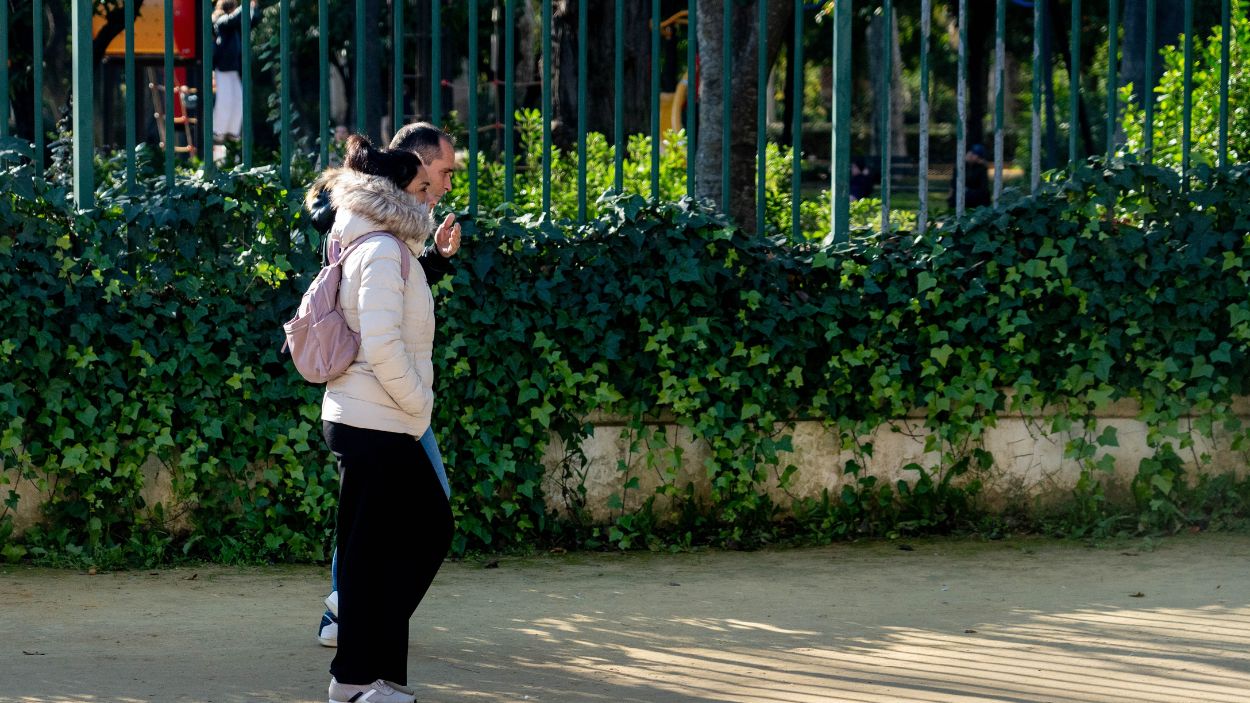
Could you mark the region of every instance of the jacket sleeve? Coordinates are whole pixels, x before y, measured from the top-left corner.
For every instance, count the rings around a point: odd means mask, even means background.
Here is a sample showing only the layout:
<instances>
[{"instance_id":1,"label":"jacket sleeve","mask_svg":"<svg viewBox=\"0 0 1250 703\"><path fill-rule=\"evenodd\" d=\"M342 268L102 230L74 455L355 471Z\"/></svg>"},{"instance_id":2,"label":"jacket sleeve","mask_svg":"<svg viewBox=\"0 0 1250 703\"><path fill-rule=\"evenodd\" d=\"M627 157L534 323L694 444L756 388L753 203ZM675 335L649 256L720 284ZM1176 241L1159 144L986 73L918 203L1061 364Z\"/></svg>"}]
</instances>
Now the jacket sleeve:
<instances>
[{"instance_id":1,"label":"jacket sleeve","mask_svg":"<svg viewBox=\"0 0 1250 703\"><path fill-rule=\"evenodd\" d=\"M357 294L362 352L373 373L383 388L403 411L411 415L429 414L433 401L432 389L421 378L418 370L405 350L401 334L404 311L404 294L405 282L402 277L400 256L409 255L398 241L388 237L362 244L357 251L362 258L360 287Z\"/></svg>"},{"instance_id":2,"label":"jacket sleeve","mask_svg":"<svg viewBox=\"0 0 1250 703\"><path fill-rule=\"evenodd\" d=\"M432 287L447 276L453 273L455 269L449 258L439 254L434 246L428 246L418 260L424 271L428 284Z\"/></svg>"},{"instance_id":3,"label":"jacket sleeve","mask_svg":"<svg viewBox=\"0 0 1250 703\"><path fill-rule=\"evenodd\" d=\"M337 212L331 202L329 188L320 190L313 202L309 207L310 220L315 230L324 235L333 226Z\"/></svg>"},{"instance_id":4,"label":"jacket sleeve","mask_svg":"<svg viewBox=\"0 0 1250 703\"><path fill-rule=\"evenodd\" d=\"M224 15L213 21L213 26L216 33L220 34L223 30L241 28L242 3L236 9L229 13ZM253 23L256 23L256 19L253 19ZM243 1L248 2L251 0L244 0Z\"/></svg>"}]
</instances>

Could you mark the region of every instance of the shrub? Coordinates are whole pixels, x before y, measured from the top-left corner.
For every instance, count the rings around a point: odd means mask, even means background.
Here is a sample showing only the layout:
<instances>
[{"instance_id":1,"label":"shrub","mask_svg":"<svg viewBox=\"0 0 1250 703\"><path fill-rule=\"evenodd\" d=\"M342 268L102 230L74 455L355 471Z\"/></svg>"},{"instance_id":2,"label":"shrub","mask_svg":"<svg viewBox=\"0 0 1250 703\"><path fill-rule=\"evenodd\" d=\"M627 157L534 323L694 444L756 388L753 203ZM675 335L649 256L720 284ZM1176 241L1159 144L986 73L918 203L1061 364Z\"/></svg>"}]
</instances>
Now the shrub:
<instances>
[{"instance_id":1,"label":"shrub","mask_svg":"<svg viewBox=\"0 0 1250 703\"><path fill-rule=\"evenodd\" d=\"M1216 165L1218 159L1222 29L1218 25L1205 41L1196 40L1192 73L1192 141L1191 164ZM1184 45L1182 41L1162 49L1164 71L1152 97L1155 103L1153 148L1155 163L1180 168L1182 157L1184 81ZM1231 21L1228 150L1229 163L1235 164L1250 161L1250 110L1245 109L1239 97L1250 94L1250 73L1245 67L1250 64L1250 19L1245 2L1235 2ZM1144 108L1132 100L1133 87L1130 83L1121 90L1121 97L1125 104L1121 125L1125 134L1124 153L1139 154L1144 146Z\"/></svg>"},{"instance_id":2,"label":"shrub","mask_svg":"<svg viewBox=\"0 0 1250 703\"><path fill-rule=\"evenodd\" d=\"M1183 418L1192 409L1199 432L1231 434L1243 449L1246 435L1229 404L1250 390L1250 169L1198 170L1188 192L1170 169L1107 163L1075 170L1070 179L915 239L894 234L864 236L838 247L747 235L706 206L687 200L654 203L629 195L602 200L588 225L557 224L528 214L467 217L458 273L438 286L437 427L453 483L457 551L563 544L592 547L706 543L748 545L800 534L808 539L950 531L980 521L979 477L989 461L979 437L998 417L1062 404L1046 429L1074 432L1066 456L1083 470L1067 511L1049 524L1068 534L1173 530L1217 515L1227 524L1245 515L1245 487L1233 481L1194 483L1177 457L1194 449ZM231 561L323 559L331 533L337 476L319 436L319 389L303 382L280 352L280 328L316 267L319 244L299 214L299 193L283 189L271 168L220 174L211 181L182 179L167 193L160 176L145 170L133 195L106 180L95 212L69 210L62 181L33 184L26 167L0 172L0 292L11 305L0 325L3 465L51 491L43 525L16 541L7 532L12 504L0 509L0 547L9 558L74 558L103 564L155 562L183 555ZM623 415L641 443L645 418L666 413L708 447L711 494L702 500L676 478L677 447L650 449L649 464L664 478L656 500L625 513L623 496L639 485L624 474L611 522L594 525L579 508L577 445L595 409ZM794 477L784 460L796 419L818 418L861 458L873 452L862 436L914 408L922 408L934 465L909 465L913 480L883 485L853 461L844 467L848 488L819 500L778 505L763 487ZM1106 497L1100 448L1117 440L1094 420L1094 408L1118 397L1140 400L1154 453L1143 461L1127 507ZM574 510L560 520L545 507L543 457L552 436L566 442L564 499ZM152 459L173 478L177 505L147 506L141 494ZM184 510L193 530L185 536L170 529L173 510Z\"/></svg>"}]
</instances>

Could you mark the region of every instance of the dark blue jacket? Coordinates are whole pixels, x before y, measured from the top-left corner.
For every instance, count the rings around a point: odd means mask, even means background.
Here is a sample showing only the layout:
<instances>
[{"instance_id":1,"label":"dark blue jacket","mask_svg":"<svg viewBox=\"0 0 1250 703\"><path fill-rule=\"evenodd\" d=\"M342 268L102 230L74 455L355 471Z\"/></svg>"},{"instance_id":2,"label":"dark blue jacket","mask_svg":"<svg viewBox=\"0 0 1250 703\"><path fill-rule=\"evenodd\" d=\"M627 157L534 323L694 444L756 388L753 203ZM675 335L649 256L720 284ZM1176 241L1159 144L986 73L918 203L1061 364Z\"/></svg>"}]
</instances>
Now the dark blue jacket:
<instances>
[{"instance_id":1,"label":"dark blue jacket","mask_svg":"<svg viewBox=\"0 0 1250 703\"><path fill-rule=\"evenodd\" d=\"M241 24L242 4L233 11L216 19L213 24L213 29L216 36L212 57L214 70L241 72L242 39L241 34Z\"/></svg>"}]
</instances>

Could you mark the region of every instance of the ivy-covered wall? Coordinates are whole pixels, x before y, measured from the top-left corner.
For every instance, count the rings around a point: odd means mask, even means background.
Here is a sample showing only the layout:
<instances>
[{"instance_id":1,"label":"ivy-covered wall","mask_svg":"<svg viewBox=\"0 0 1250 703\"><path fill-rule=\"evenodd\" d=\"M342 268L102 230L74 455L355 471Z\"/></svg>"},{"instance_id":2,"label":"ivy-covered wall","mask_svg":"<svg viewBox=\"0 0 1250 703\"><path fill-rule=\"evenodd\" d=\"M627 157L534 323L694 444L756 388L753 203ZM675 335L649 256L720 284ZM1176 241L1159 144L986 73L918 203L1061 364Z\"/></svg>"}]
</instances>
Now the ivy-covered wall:
<instances>
[{"instance_id":1,"label":"ivy-covered wall","mask_svg":"<svg viewBox=\"0 0 1250 703\"><path fill-rule=\"evenodd\" d=\"M1066 414L1063 408L1044 415L1003 413L978 437L977 445L990 455L991 462L960 481L965 486L976 480L979 508L997 517L1068 509L1090 459L1101 466L1098 476L1106 498L1131 503L1130 492L1143 460L1155 457L1150 426L1138 418L1143 409L1133 400L1123 399L1097 408L1094 429L1060 421L1063 431L1053 429L1055 413ZM707 446L673 420L648 422L641 431L626 418L593 414L594 431L578 445L585 460L575 478L585 493L568 502L561 462L568 449L558 436L552 435L545 460L549 472L543 490L550 508L559 512L584 509L592 520L605 523L642 508L665 482L689 483L700 498L708 497ZM839 431L821 420L799 420L786 427L793 450L779 453L777 467L761 486L781 507L799 504L857 488L856 476L843 470L853 460L862 473L884 483L912 482L924 471L942 470L943 455L930 442L923 409L885 423L847 448ZM1242 435L1208 428L1205 432L1192 428L1194 417L1183 417L1179 428L1189 428L1189 438L1179 435L1173 440L1188 480L1238 480L1250 473L1249 452L1232 444L1242 442ZM1081 458L1068 450L1090 439L1091 429L1104 438L1093 457ZM1235 398L1230 408L1239 423L1250 422L1250 397ZM658 518L672 518L672 501L660 497L650 505ZM779 479L789 466L795 466L784 486ZM870 454L859 450L867 443L873 447ZM1186 439L1186 448L1179 449L1179 440Z\"/></svg>"},{"instance_id":2,"label":"ivy-covered wall","mask_svg":"<svg viewBox=\"0 0 1250 703\"><path fill-rule=\"evenodd\" d=\"M1230 404L1250 390L1245 346L1250 337L1250 170L1200 171L1187 190L1169 170L1120 164L1084 168L1035 198L1019 198L925 237L865 236L840 249L757 238L738 231L709 209L687 202L652 204L633 196L616 199L586 228L559 227L533 218L484 217L467 222L459 272L438 288L437 429L453 478L457 551L551 544L597 547L706 543L746 545L792 536L813 538L992 528L1004 517L986 510L978 477L993 461L982 440L1000 418L1058 407L1046 430L1069 433L1064 458L1081 468L1070 499L1059 511L1014 516L1067 534L1170 529L1243 519L1250 489L1235 477L1196 478L1186 467L1194 436L1220 436L1235 451L1245 450L1246 431ZM280 328L317 265L317 248L291 194L266 169L180 183L168 199L158 178L136 193L102 192L96 212L72 214L62 185L33 190L29 174L16 167L0 176L0 288L9 308L0 320L0 447L7 476L48 491L41 525L12 536L13 494L0 510L0 547L7 558L75 558L104 563L165 560L182 554L225 561L323 559L331 537L336 476L319 434L319 389L303 382L280 353ZM587 460L577 449L596 411L627 418L667 508L620 509L638 479L622 472L619 504L608 522L591 520L579 482ZM795 419L822 421L846 453L840 490L783 505L766 487L795 479L786 460ZM1119 398L1138 402L1148 448L1122 501L1104 491L1115 429L1098 425L1095 409ZM926 458L889 483L869 471L873 429L910 412L923 424ZM683 451L680 443L647 442L646 418L667 415L703 448L707 490L669 478ZM548 508L543 460L551 432L564 439L555 486L570 509L560 517ZM154 460L168 477L185 515L143 497ZM186 535L169 529L176 518L191 526Z\"/></svg>"}]
</instances>

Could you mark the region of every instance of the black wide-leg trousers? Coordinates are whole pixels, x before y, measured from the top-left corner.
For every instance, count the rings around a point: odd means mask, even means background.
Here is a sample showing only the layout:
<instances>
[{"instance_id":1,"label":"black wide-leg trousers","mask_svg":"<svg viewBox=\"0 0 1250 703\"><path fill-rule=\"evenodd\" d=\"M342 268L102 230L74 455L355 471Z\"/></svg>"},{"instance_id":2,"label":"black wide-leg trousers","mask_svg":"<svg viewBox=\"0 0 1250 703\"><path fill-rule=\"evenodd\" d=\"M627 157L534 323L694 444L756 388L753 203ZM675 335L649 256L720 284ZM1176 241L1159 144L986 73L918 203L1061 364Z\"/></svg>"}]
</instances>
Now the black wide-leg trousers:
<instances>
[{"instance_id":1,"label":"black wide-leg trousers","mask_svg":"<svg viewBox=\"0 0 1250 703\"><path fill-rule=\"evenodd\" d=\"M381 679L406 686L409 621L443 562L452 539L453 519L449 503L428 457L417 437L324 421L323 432L330 449L337 458L340 475L337 545L338 549L339 619L338 648L329 671L343 684L368 684Z\"/></svg>"}]
</instances>

